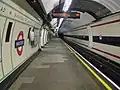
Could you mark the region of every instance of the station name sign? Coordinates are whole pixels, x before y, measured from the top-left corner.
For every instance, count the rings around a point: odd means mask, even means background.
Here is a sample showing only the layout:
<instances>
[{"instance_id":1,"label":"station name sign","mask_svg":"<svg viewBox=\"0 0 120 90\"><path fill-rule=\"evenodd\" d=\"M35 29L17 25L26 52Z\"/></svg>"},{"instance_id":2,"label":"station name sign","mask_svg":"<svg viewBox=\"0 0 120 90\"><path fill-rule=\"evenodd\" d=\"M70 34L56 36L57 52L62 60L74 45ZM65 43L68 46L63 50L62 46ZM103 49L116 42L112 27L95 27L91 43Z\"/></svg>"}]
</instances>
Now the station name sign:
<instances>
[{"instance_id":1,"label":"station name sign","mask_svg":"<svg viewBox=\"0 0 120 90\"><path fill-rule=\"evenodd\" d=\"M66 12L53 12L52 15L53 18L67 18L80 19L81 14L77 12L68 12L70 13Z\"/></svg>"}]
</instances>

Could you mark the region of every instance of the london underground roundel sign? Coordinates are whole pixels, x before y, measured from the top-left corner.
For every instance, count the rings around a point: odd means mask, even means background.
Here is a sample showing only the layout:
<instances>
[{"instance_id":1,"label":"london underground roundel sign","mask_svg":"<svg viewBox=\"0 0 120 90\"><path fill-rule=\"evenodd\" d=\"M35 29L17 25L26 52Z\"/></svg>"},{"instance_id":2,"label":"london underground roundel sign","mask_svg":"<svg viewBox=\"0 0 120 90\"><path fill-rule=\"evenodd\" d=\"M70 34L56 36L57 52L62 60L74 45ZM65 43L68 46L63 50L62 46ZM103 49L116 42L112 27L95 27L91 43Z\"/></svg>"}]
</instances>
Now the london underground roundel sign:
<instances>
[{"instance_id":1,"label":"london underground roundel sign","mask_svg":"<svg viewBox=\"0 0 120 90\"><path fill-rule=\"evenodd\" d=\"M21 56L23 51L24 41L24 35L23 31L20 31L16 41L15 42L15 47L17 50L18 55Z\"/></svg>"}]
</instances>

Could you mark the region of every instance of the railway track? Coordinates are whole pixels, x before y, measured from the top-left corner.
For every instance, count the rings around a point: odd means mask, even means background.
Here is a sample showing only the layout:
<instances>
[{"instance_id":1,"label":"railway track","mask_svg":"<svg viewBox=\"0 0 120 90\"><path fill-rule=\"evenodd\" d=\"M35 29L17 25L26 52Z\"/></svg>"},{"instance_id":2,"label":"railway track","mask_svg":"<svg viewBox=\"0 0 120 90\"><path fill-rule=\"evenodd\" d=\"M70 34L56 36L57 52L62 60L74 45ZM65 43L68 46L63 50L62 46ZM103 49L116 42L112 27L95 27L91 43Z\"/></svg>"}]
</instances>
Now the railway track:
<instances>
[{"instance_id":1,"label":"railway track","mask_svg":"<svg viewBox=\"0 0 120 90\"><path fill-rule=\"evenodd\" d=\"M72 41L64 39L64 41L68 44L73 48L80 54L85 58L92 64L97 68L108 77L119 86L120 86L120 65L102 56L97 54L98 53L95 53L81 46L76 43L73 43Z\"/></svg>"}]
</instances>

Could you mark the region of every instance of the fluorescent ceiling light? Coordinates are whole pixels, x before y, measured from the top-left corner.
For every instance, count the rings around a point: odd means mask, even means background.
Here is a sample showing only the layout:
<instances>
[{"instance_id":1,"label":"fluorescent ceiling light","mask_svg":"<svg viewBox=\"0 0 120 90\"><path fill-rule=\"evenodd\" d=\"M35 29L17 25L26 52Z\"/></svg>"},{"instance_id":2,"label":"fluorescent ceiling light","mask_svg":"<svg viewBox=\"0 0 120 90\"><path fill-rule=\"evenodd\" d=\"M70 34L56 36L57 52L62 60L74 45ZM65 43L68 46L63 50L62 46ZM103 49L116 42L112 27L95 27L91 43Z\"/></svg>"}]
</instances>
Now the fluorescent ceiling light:
<instances>
[{"instance_id":1,"label":"fluorescent ceiling light","mask_svg":"<svg viewBox=\"0 0 120 90\"><path fill-rule=\"evenodd\" d=\"M61 17L59 24L58 28L59 27L60 27L64 19L62 18Z\"/></svg>"},{"instance_id":2,"label":"fluorescent ceiling light","mask_svg":"<svg viewBox=\"0 0 120 90\"><path fill-rule=\"evenodd\" d=\"M72 2L72 0L65 0L65 5L64 3L63 10L64 12L68 11L69 8Z\"/></svg>"},{"instance_id":3,"label":"fluorescent ceiling light","mask_svg":"<svg viewBox=\"0 0 120 90\"><path fill-rule=\"evenodd\" d=\"M72 2L72 0L65 0L64 6L63 7L63 11L66 12L67 12ZM61 18L59 24L57 28L59 29L64 19L65 18Z\"/></svg>"}]
</instances>

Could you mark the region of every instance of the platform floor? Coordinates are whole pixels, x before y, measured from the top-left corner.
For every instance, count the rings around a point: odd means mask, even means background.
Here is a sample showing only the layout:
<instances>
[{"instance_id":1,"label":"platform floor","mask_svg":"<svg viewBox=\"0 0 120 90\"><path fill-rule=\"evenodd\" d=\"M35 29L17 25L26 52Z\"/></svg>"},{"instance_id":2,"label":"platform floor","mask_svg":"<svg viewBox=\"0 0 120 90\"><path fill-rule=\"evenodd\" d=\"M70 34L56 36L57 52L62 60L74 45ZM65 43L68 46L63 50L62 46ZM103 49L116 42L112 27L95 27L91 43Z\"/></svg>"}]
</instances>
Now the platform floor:
<instances>
[{"instance_id":1,"label":"platform floor","mask_svg":"<svg viewBox=\"0 0 120 90\"><path fill-rule=\"evenodd\" d=\"M13 84L10 88L9 90L100 90L99 86L96 83L91 76L87 70L76 58L66 47L60 39L54 39L47 45L46 45L44 49L40 53L27 68L18 78Z\"/></svg>"}]
</instances>

